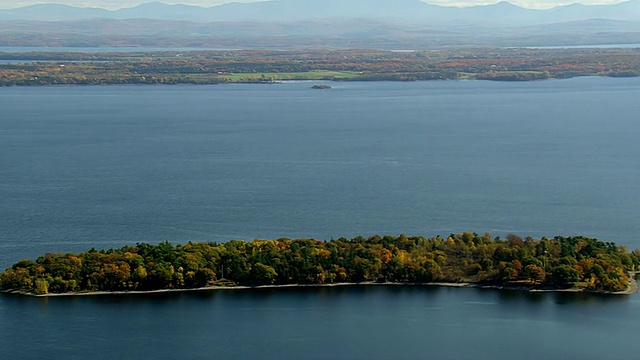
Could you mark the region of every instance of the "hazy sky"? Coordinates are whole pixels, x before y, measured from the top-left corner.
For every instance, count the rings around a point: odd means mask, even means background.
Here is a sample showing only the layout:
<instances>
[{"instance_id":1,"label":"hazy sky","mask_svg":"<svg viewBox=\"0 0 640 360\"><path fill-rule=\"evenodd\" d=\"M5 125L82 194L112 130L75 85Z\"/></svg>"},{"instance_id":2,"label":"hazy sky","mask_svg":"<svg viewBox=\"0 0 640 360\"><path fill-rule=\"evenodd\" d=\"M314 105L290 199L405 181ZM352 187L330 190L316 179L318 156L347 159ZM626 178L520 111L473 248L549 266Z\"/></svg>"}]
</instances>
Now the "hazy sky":
<instances>
[{"instance_id":1,"label":"hazy sky","mask_svg":"<svg viewBox=\"0 0 640 360\"><path fill-rule=\"evenodd\" d=\"M12 8L41 3L60 3L70 5L88 7L98 7L110 9L114 9L134 6L141 3L152 2L156 0L49 0L0 0L0 8ZM578 2L585 4L609 4L623 2L620 0L509 0L509 2L525 7L534 8L546 8ZM196 5L208 7L227 2L255 2L261 0L159 0L168 4L184 3L182 4ZM498 0L430 0L426 3L442 5L466 6L470 5L487 4L498 2Z\"/></svg>"}]
</instances>

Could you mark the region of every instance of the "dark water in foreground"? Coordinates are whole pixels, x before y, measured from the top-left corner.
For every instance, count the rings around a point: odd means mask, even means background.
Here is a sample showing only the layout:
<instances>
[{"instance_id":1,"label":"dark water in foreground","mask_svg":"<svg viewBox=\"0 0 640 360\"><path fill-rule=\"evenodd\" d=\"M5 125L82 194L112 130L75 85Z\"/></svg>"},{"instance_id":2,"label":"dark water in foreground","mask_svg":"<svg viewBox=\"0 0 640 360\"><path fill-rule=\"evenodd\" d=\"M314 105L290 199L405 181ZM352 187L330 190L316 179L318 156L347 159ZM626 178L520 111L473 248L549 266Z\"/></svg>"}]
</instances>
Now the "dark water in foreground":
<instances>
[{"instance_id":1,"label":"dark water in foreground","mask_svg":"<svg viewBox=\"0 0 640 360\"><path fill-rule=\"evenodd\" d=\"M543 236L583 234L640 248L640 181L640 79L585 78L525 83L458 82L398 83L335 83L330 91L310 90L311 82L270 85L0 88L0 268L51 251L79 251L144 242L226 241L233 238L330 237L399 233L433 235L464 231ZM379 287L236 291L201 294L34 299L0 295L0 359L144 358L171 359L627 359L636 358L640 297L505 293L489 290Z\"/></svg>"},{"instance_id":2,"label":"dark water in foreground","mask_svg":"<svg viewBox=\"0 0 640 360\"><path fill-rule=\"evenodd\" d=\"M310 288L300 289L221 291L216 293L38 299L9 296L0 296L0 344L5 359L140 359L388 359L587 359L634 359L637 355L637 337L640 327L637 317L640 307L639 297L589 296L573 294L532 294L473 289L404 287L366 287L362 288Z\"/></svg>"}]
</instances>

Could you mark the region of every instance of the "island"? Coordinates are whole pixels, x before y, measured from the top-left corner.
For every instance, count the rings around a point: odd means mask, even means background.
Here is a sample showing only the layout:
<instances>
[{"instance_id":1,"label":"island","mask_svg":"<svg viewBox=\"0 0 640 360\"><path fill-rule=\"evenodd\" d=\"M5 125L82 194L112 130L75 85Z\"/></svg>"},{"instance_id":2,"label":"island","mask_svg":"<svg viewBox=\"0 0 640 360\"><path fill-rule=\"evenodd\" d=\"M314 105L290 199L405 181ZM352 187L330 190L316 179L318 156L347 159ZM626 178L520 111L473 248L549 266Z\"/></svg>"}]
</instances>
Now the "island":
<instances>
[{"instance_id":1,"label":"island","mask_svg":"<svg viewBox=\"0 0 640 360\"><path fill-rule=\"evenodd\" d=\"M194 290L267 286L325 286L355 284L470 286L529 291L579 291L623 294L638 291L633 277L640 266L640 249L630 252L624 246L580 236L533 239L512 234L503 239L487 233L480 235L470 231L441 237L426 238L421 236L380 236L345 238L327 241L304 239L255 240L251 241L233 240L223 243L191 242L175 246L168 242L156 244L141 243L116 249L99 250L91 249L82 253L49 253L34 260L21 260L0 274L0 288L3 292L40 296L63 294L88 294Z\"/></svg>"},{"instance_id":2,"label":"island","mask_svg":"<svg viewBox=\"0 0 640 360\"><path fill-rule=\"evenodd\" d=\"M516 48L452 48L448 49L407 52L356 49L348 50L298 50L286 51L264 50L184 51L100 52L57 52L53 51L29 52L0 52L0 86L156 84L219 84L230 83L271 84L287 81L305 80L312 81L399 81L454 80L528 81L588 76L631 77L640 76L640 50L631 48L538 49Z\"/></svg>"}]
</instances>

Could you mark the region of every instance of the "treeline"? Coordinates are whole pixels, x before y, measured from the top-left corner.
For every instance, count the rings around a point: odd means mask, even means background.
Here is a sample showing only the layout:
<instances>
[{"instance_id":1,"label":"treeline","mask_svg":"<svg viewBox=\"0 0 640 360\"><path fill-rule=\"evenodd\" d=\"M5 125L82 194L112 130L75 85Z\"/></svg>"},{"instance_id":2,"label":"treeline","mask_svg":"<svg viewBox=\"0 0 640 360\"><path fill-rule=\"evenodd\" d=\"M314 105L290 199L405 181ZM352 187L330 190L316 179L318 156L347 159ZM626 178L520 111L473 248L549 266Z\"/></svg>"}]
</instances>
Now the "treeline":
<instances>
[{"instance_id":1,"label":"treeline","mask_svg":"<svg viewBox=\"0 0 640 360\"><path fill-rule=\"evenodd\" d=\"M624 291L629 283L628 271L637 270L640 264L640 250L630 252L622 246L581 236L534 239L510 235L505 239L465 232L445 237L426 238L419 236L378 236L322 241L303 239L256 240L249 242L235 240L224 243L190 243L174 246L167 242L154 245L144 243L120 248L98 251L94 249L78 254L47 254L35 260L22 260L0 274L0 289L40 294L73 292L143 290L194 288L215 285L321 284L364 281L409 283L446 282L465 282L547 288L577 287L600 292Z\"/></svg>"},{"instance_id":2,"label":"treeline","mask_svg":"<svg viewBox=\"0 0 640 360\"><path fill-rule=\"evenodd\" d=\"M579 76L640 76L640 49L461 49L454 50L403 52L371 50L332 50L280 51L268 50L160 52L106 53L55 53L39 52L17 53L0 53L0 86L29 86L66 84L87 85L116 84L213 84L229 82L254 82L245 80L252 77L228 77L232 74L251 74L259 78L262 73L274 74L275 81L289 78L318 80L318 72L326 72L325 80L394 81L444 80L455 79L479 79L505 81L526 81L553 78L567 78ZM330 73L347 73L355 75L336 78ZM312 73L314 78L304 77Z\"/></svg>"}]
</instances>

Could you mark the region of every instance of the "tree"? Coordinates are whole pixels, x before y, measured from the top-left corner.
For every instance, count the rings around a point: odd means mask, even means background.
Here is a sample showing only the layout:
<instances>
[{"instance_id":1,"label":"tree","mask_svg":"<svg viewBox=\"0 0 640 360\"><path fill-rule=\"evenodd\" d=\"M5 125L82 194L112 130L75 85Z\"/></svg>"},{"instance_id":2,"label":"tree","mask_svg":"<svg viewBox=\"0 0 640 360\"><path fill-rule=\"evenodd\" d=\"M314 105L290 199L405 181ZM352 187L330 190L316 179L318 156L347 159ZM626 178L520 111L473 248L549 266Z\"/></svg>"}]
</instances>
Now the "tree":
<instances>
[{"instance_id":1,"label":"tree","mask_svg":"<svg viewBox=\"0 0 640 360\"><path fill-rule=\"evenodd\" d=\"M535 282L536 283L540 283L544 282L546 278L546 274L543 268L535 264L530 264L525 267L524 272L525 277L526 277L531 281Z\"/></svg>"},{"instance_id":2,"label":"tree","mask_svg":"<svg viewBox=\"0 0 640 360\"><path fill-rule=\"evenodd\" d=\"M39 295L46 294L48 293L49 289L49 283L44 279L39 278L35 280L35 293Z\"/></svg>"},{"instance_id":3,"label":"tree","mask_svg":"<svg viewBox=\"0 0 640 360\"><path fill-rule=\"evenodd\" d=\"M252 266L250 273L251 282L252 281L259 285L272 285L277 277L277 273L275 271L272 267L258 262Z\"/></svg>"},{"instance_id":4,"label":"tree","mask_svg":"<svg viewBox=\"0 0 640 360\"><path fill-rule=\"evenodd\" d=\"M580 280L580 275L578 271L572 267L567 265L560 265L554 269L553 278L555 283L561 285L565 285L572 284Z\"/></svg>"}]
</instances>

